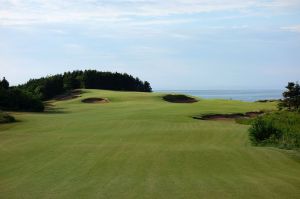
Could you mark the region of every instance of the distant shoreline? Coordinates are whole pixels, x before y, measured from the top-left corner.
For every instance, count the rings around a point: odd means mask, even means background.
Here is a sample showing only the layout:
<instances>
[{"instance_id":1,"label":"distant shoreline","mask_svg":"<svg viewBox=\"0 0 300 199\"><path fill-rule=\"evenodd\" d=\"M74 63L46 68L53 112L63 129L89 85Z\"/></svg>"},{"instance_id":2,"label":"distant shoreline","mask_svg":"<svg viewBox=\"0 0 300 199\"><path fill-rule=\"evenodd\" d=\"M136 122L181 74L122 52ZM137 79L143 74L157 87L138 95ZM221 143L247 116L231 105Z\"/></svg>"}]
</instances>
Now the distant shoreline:
<instances>
[{"instance_id":1,"label":"distant shoreline","mask_svg":"<svg viewBox=\"0 0 300 199\"><path fill-rule=\"evenodd\" d=\"M188 95L190 95L207 99L217 99L234 100L238 100L242 101L253 102L263 100L278 100L282 98L282 94L283 90L279 89L249 89L247 90L154 90L154 92L163 93L180 93Z\"/></svg>"}]
</instances>

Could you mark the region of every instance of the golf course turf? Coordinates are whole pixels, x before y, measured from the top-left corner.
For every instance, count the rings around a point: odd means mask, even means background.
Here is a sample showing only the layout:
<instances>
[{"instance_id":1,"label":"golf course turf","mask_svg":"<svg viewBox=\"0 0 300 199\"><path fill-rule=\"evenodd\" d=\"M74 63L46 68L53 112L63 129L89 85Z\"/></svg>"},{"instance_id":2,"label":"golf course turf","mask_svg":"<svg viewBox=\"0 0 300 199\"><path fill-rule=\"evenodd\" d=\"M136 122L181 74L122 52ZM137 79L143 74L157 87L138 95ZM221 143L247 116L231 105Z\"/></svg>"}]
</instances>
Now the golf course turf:
<instances>
[{"instance_id":1,"label":"golf course turf","mask_svg":"<svg viewBox=\"0 0 300 199\"><path fill-rule=\"evenodd\" d=\"M15 198L38 199L43 198L114 198L119 199L134 198L169 199L228 198L300 198L300 161L299 152L267 147L253 147L250 143L248 136L248 126L238 124L233 121L206 121L192 119L194 115L209 114L222 114L243 113L264 110L271 110L276 108L275 102L257 103L251 103L228 100L206 100L202 99L195 103L168 103L161 98L165 94L154 93L120 92L97 90L86 90L78 97L70 100L52 101L52 106L50 111L43 113L11 113L20 122L0 125L0 198L6 199ZM81 101L88 98L98 98L109 99L109 103L82 103Z\"/></svg>"}]
</instances>

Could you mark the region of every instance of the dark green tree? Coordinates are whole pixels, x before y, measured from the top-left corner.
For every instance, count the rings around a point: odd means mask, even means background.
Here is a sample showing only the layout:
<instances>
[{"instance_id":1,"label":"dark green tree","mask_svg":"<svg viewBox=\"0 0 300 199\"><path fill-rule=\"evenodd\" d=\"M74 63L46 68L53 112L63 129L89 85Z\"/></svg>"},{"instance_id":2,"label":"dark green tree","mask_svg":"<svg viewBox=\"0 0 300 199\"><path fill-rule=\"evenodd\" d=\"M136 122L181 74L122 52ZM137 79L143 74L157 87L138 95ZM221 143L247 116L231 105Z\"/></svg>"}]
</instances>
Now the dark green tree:
<instances>
[{"instance_id":1,"label":"dark green tree","mask_svg":"<svg viewBox=\"0 0 300 199\"><path fill-rule=\"evenodd\" d=\"M6 91L9 87L9 83L5 78L4 76L1 82L0 80L0 89L5 89Z\"/></svg>"},{"instance_id":2,"label":"dark green tree","mask_svg":"<svg viewBox=\"0 0 300 199\"><path fill-rule=\"evenodd\" d=\"M300 106L300 87L299 83L289 82L287 86L286 87L287 90L283 93L283 99L279 104L279 109L286 109L291 111L298 110L299 110Z\"/></svg>"},{"instance_id":3,"label":"dark green tree","mask_svg":"<svg viewBox=\"0 0 300 199\"><path fill-rule=\"evenodd\" d=\"M64 89L67 90L79 89L81 86L81 76L80 71L75 71L71 72L68 72L64 73L63 77Z\"/></svg>"},{"instance_id":4,"label":"dark green tree","mask_svg":"<svg viewBox=\"0 0 300 199\"><path fill-rule=\"evenodd\" d=\"M152 89L149 82L147 81L145 81L144 84L144 91L147 92L152 92Z\"/></svg>"}]
</instances>

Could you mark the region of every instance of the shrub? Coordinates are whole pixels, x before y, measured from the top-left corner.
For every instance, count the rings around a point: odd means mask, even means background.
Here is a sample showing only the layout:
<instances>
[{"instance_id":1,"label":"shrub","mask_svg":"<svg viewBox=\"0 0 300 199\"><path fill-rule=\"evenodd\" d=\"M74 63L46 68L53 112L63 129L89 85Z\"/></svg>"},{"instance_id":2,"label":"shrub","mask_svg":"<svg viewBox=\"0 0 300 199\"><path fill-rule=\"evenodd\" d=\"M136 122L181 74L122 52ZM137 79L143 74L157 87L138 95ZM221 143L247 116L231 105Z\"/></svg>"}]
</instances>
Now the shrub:
<instances>
[{"instance_id":1,"label":"shrub","mask_svg":"<svg viewBox=\"0 0 300 199\"><path fill-rule=\"evenodd\" d=\"M249 130L250 141L251 140L253 144L258 145L272 145L287 149L298 148L300 147L300 114L295 112L288 112L282 111L284 112L280 112L270 113L259 117L254 119Z\"/></svg>"},{"instance_id":2,"label":"shrub","mask_svg":"<svg viewBox=\"0 0 300 199\"><path fill-rule=\"evenodd\" d=\"M0 123L8 123L15 122L15 118L12 116L8 115L8 114L1 111L0 112Z\"/></svg>"},{"instance_id":3,"label":"shrub","mask_svg":"<svg viewBox=\"0 0 300 199\"><path fill-rule=\"evenodd\" d=\"M250 136L251 140L255 143L259 143L270 142L271 140L275 141L273 140L279 139L282 135L282 133L280 129L276 128L273 121L272 120L268 120L262 117L258 117L252 124L252 125L249 131L250 131Z\"/></svg>"},{"instance_id":4,"label":"shrub","mask_svg":"<svg viewBox=\"0 0 300 199\"><path fill-rule=\"evenodd\" d=\"M0 90L0 107L2 110L21 111L28 111L41 112L44 110L44 106L41 100L32 95L32 94L16 88L12 89L6 90Z\"/></svg>"}]
</instances>

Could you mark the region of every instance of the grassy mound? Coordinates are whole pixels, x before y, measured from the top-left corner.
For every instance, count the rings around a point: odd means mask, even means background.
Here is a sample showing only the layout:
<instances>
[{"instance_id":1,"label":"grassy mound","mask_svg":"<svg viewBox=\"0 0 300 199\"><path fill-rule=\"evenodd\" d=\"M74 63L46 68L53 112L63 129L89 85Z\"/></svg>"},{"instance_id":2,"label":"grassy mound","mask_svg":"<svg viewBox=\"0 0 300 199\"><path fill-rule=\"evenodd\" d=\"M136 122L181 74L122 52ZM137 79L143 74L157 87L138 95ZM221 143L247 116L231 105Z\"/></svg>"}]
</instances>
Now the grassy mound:
<instances>
[{"instance_id":1,"label":"grassy mound","mask_svg":"<svg viewBox=\"0 0 300 199\"><path fill-rule=\"evenodd\" d=\"M194 98L184 95L180 94L179 95L175 94L177 95L173 94L170 94L165 96L162 98L166 101L173 103L194 103L198 101Z\"/></svg>"},{"instance_id":2,"label":"grassy mound","mask_svg":"<svg viewBox=\"0 0 300 199\"><path fill-rule=\"evenodd\" d=\"M15 122L15 118L12 116L11 116L8 114L0 111L0 123L8 123Z\"/></svg>"}]
</instances>

